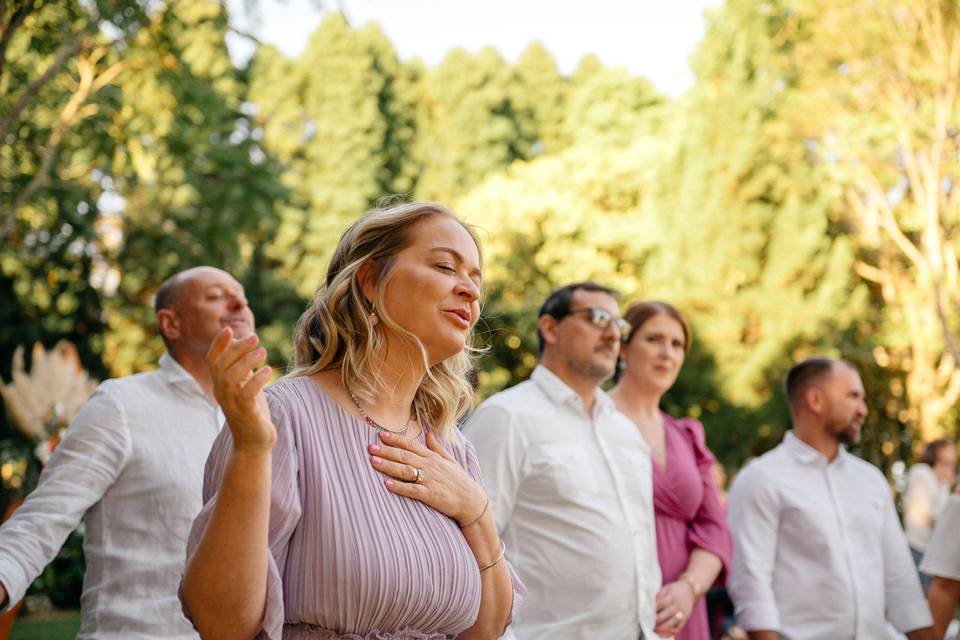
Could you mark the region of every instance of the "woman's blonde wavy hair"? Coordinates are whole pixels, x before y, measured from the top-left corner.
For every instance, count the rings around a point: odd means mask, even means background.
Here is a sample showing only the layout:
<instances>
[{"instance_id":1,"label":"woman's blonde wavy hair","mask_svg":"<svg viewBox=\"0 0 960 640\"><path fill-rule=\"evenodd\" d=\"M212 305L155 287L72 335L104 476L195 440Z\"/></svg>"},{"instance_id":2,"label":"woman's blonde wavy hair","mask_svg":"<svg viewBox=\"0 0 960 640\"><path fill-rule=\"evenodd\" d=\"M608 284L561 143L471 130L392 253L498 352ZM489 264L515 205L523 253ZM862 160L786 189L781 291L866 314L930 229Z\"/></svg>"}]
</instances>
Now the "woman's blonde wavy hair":
<instances>
[{"instance_id":1,"label":"woman's blonde wavy hair","mask_svg":"<svg viewBox=\"0 0 960 640\"><path fill-rule=\"evenodd\" d=\"M476 233L443 205L431 202L417 202L371 211L354 222L343 234L330 262L325 283L316 292L310 305L301 316L296 327L292 368L288 376L311 375L320 371L340 368L342 385L366 402L371 402L374 392L392 392L389 386L373 372L373 364L386 346L383 326L408 338L419 348L428 369L415 395L413 410L422 427L446 439L458 419L472 406L473 390L466 377L473 366L472 332L468 337L466 349L432 366L426 362L427 354L419 338L397 325L383 305L385 291L391 279L397 254L411 244L413 225L430 218L447 217L460 222L480 249ZM372 305L380 319L378 323L371 322L371 310L363 292L360 274L361 267L370 260L379 267Z\"/></svg>"}]
</instances>

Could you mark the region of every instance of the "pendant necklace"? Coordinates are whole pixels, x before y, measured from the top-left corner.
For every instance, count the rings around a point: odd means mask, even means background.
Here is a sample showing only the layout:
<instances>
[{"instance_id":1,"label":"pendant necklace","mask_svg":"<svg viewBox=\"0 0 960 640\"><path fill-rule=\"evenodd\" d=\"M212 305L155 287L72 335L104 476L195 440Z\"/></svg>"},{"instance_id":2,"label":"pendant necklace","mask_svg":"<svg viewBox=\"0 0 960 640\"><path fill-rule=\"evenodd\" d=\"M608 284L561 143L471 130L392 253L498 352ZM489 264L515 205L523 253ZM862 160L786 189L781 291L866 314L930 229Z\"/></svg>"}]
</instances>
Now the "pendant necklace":
<instances>
[{"instance_id":1,"label":"pendant necklace","mask_svg":"<svg viewBox=\"0 0 960 640\"><path fill-rule=\"evenodd\" d=\"M411 411L410 416L404 426L398 430L389 429L381 425L372 419L365 411L361 405L359 400L353 392L347 389L348 393L354 402L361 416L368 426L378 431L384 431L399 437L403 437L408 431L411 425L413 417L413 412Z\"/></svg>"}]
</instances>

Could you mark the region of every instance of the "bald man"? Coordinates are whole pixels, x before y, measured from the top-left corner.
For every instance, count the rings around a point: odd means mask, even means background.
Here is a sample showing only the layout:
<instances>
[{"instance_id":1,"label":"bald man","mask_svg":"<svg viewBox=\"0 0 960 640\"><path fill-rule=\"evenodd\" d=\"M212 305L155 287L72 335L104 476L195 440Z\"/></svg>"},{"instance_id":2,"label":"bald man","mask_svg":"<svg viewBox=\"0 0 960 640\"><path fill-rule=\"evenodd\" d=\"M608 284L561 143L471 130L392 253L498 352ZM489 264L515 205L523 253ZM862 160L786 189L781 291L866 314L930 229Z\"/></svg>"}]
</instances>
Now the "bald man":
<instances>
[{"instance_id":1,"label":"bald man","mask_svg":"<svg viewBox=\"0 0 960 640\"><path fill-rule=\"evenodd\" d=\"M176 274L161 285L156 297L156 323L167 348L156 371L103 382L74 420L43 472L36 490L0 529L0 603L5 611L22 598L27 588L55 556L68 535L84 520L86 525L84 548L86 567L81 604L82 623L77 639L119 640L194 639L198 636L182 615L177 594L184 563L186 539L193 520L201 507L202 474L208 452L223 420L215 401L205 354L214 337L226 325L240 338L254 333L254 319L240 284L230 275L212 267L198 267Z\"/></svg>"}]
</instances>

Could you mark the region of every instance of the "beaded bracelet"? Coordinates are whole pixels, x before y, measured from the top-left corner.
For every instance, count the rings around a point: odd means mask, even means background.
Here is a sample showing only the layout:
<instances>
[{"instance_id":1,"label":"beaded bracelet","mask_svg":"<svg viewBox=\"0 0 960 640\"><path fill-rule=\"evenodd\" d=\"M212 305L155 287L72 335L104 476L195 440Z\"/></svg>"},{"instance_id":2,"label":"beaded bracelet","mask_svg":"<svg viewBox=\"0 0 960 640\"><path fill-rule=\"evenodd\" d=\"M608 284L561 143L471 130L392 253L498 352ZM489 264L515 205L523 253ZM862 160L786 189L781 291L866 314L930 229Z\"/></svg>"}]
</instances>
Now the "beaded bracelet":
<instances>
[{"instance_id":1,"label":"beaded bracelet","mask_svg":"<svg viewBox=\"0 0 960 640\"><path fill-rule=\"evenodd\" d=\"M487 498L484 506L479 516L469 523L465 525L458 527L462 530L470 527L476 524L485 514L488 508L489 504L489 498Z\"/></svg>"},{"instance_id":2,"label":"beaded bracelet","mask_svg":"<svg viewBox=\"0 0 960 640\"><path fill-rule=\"evenodd\" d=\"M500 562L503 558L505 554L505 545L502 539L499 539L500 545L500 552L497 558L491 563L483 567L479 568L479 571L482 572L486 570L491 568Z\"/></svg>"}]
</instances>

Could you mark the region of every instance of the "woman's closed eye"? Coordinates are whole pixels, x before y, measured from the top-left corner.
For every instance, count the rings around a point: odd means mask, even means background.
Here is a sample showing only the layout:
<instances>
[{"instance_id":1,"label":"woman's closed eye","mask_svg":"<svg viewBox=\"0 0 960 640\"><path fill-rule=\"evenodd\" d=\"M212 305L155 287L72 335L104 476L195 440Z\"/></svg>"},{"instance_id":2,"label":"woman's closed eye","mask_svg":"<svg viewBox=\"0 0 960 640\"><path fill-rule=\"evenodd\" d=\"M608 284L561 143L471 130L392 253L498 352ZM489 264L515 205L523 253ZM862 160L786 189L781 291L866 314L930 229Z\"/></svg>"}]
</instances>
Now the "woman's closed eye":
<instances>
[{"instance_id":1,"label":"woman's closed eye","mask_svg":"<svg viewBox=\"0 0 960 640\"><path fill-rule=\"evenodd\" d=\"M436 265L437 268L454 273L456 272L456 268L452 265L448 263L441 263Z\"/></svg>"}]
</instances>

